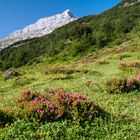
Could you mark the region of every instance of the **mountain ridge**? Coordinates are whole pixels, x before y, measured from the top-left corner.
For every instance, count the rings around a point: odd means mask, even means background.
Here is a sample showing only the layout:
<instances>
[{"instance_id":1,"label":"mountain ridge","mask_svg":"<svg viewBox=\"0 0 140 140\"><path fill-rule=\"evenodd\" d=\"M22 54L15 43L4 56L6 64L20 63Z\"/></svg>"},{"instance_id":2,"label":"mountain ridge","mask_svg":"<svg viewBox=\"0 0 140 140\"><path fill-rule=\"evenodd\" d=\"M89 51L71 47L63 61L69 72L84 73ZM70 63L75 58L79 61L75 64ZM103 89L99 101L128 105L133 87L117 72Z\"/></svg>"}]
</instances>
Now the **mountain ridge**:
<instances>
[{"instance_id":1,"label":"mountain ridge","mask_svg":"<svg viewBox=\"0 0 140 140\"><path fill-rule=\"evenodd\" d=\"M0 48L2 49L19 41L27 40L30 39L44 36L45 35L50 33L56 29L77 19L79 18L75 16L74 16L70 10L68 9L67 11L66 9L63 13L57 14L53 16L45 17L38 20L33 24L28 25L24 28L20 30L18 30L12 33L8 36L2 40L0 40Z\"/></svg>"},{"instance_id":2,"label":"mountain ridge","mask_svg":"<svg viewBox=\"0 0 140 140\"><path fill-rule=\"evenodd\" d=\"M122 0L122 5L120 6L124 8L127 7L132 6L136 4L140 3L140 0L124 0L123 2Z\"/></svg>"}]
</instances>

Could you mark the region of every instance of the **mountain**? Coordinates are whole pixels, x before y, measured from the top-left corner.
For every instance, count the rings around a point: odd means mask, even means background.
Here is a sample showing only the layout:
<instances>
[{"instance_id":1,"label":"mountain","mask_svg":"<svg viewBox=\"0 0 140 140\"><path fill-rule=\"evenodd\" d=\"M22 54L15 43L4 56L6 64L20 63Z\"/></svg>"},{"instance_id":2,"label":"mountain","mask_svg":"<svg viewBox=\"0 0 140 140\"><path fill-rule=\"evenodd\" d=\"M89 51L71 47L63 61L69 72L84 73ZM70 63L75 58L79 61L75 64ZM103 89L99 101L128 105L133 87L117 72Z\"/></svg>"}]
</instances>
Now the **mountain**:
<instances>
[{"instance_id":1,"label":"mountain","mask_svg":"<svg viewBox=\"0 0 140 140\"><path fill-rule=\"evenodd\" d=\"M97 15L93 15L80 18L55 30L51 33L42 37L33 39L28 41L28 40L21 42L13 44L21 47L14 47L12 45L0 51L0 69L7 69L13 67L17 67L22 66L26 64L31 64L37 62L37 63L44 60L48 63L53 63L56 61L69 61L72 59L77 59L86 55L87 54L100 50L106 47L114 47L115 45L119 45L123 43L127 42L136 36L139 36L140 24L140 3L125 7L121 5L131 1L125 0L120 3L111 9Z\"/></svg>"},{"instance_id":2,"label":"mountain","mask_svg":"<svg viewBox=\"0 0 140 140\"><path fill-rule=\"evenodd\" d=\"M10 34L9 36L4 39L0 41L0 48L4 48L16 42L20 41L34 38L41 37L52 32L53 31L57 28L69 23L69 22L73 21L77 19L77 17L72 14L70 10L67 10L63 12L64 13L59 14L49 17L42 18L37 21L36 23L29 25L23 29L21 30L15 31L15 32Z\"/></svg>"},{"instance_id":3,"label":"mountain","mask_svg":"<svg viewBox=\"0 0 140 140\"><path fill-rule=\"evenodd\" d=\"M0 140L21 139L40 140L44 139L53 140L71 140L89 140L140 140L140 3L127 6L122 6L129 0L125 0L113 8L98 15L92 15L78 19L55 30L53 32L42 37L17 42L10 46L0 51ZM17 45L20 47L12 47Z\"/></svg>"}]
</instances>

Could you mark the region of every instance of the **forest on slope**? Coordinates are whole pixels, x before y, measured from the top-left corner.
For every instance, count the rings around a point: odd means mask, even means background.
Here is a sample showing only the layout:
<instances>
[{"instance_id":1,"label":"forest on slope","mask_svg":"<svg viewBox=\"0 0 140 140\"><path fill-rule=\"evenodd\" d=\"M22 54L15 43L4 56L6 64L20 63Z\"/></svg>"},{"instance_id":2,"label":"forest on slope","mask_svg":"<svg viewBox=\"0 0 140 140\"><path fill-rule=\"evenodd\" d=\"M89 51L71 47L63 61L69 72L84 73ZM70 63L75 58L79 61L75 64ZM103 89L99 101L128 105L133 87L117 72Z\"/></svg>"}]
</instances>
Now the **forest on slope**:
<instances>
[{"instance_id":1,"label":"forest on slope","mask_svg":"<svg viewBox=\"0 0 140 140\"><path fill-rule=\"evenodd\" d=\"M111 9L98 15L89 16L81 18L62 27L56 30L52 33L43 37L34 39L29 41L18 42L15 44L7 48L0 51L0 69L7 69L13 67L17 67L22 66L26 64L40 61L44 55L52 61L49 62L54 62L56 59L67 60L83 56L90 52L94 52L104 47L109 46L118 45L130 39L131 39L131 32L138 34L140 27L140 5L139 3L135 5L128 7L123 7L122 4L128 1L124 1ZM18 43L18 47L11 47L17 45Z\"/></svg>"}]
</instances>

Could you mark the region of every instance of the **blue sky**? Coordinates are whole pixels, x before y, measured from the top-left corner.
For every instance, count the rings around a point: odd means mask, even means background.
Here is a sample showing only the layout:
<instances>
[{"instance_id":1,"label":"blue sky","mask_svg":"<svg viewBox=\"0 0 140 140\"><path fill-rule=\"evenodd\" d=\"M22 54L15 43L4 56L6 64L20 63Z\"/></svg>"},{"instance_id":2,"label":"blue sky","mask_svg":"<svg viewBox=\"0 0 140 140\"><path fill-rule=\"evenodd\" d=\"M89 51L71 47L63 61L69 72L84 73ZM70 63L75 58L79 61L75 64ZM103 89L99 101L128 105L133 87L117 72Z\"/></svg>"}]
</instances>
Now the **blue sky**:
<instances>
[{"instance_id":1,"label":"blue sky","mask_svg":"<svg viewBox=\"0 0 140 140\"><path fill-rule=\"evenodd\" d=\"M64 11L64 10L69 9L77 16L81 17L86 15L97 14L101 12L111 8L115 5L121 1L122 0L0 0L0 38L4 38L6 36L10 33L16 30L21 29L27 25L33 23L37 20L42 17L50 16Z\"/></svg>"}]
</instances>

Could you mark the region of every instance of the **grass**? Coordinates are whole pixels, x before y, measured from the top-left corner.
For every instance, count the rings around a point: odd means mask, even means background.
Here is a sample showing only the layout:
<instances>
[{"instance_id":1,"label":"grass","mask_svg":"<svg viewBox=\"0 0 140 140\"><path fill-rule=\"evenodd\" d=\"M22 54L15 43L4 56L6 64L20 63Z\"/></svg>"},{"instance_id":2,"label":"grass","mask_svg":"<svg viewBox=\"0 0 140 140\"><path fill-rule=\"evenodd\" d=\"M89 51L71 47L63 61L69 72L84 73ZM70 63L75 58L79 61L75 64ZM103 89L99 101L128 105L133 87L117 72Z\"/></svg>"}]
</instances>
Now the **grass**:
<instances>
[{"instance_id":1,"label":"grass","mask_svg":"<svg viewBox=\"0 0 140 140\"><path fill-rule=\"evenodd\" d=\"M18 120L14 121L11 125L7 124L4 128L0 128L0 139L55 139L71 139L105 139L120 140L125 139L136 140L140 139L140 101L139 103L140 94L136 92L131 93L117 94L109 94L104 91L104 82L109 79L113 77L120 77L124 76L133 77L136 73L140 71L139 68L134 68L123 71L119 69L120 62L130 62L139 61L140 59L139 55L140 51L140 43L139 38L136 38L130 42L125 46L117 46L113 48L106 48L97 53L86 56L77 61L76 60L68 63L63 63L57 62L56 66L57 65L62 65L66 68L87 69L88 71L87 73L79 72L74 72L69 74L61 72L62 73L49 73L45 74L45 70L50 68L53 66L48 64L44 61L38 64L34 64L30 66L26 66L15 69L23 74L17 78L21 81L25 81L25 85L19 85L16 81L17 76L7 80L3 80L2 72L0 72L0 108L2 109L15 107L14 101L20 94L23 89L37 90L43 92L50 88L63 88L65 91L73 93L77 92L82 93L88 96L89 100L93 101L102 108L102 109L110 114L110 118L106 120L99 118L91 122L85 122L83 125L78 122L70 122L66 120L51 123L47 121L45 124L31 120L26 119ZM130 56L120 59L119 55L124 56ZM127 48L123 50L124 47Z\"/></svg>"}]
</instances>

